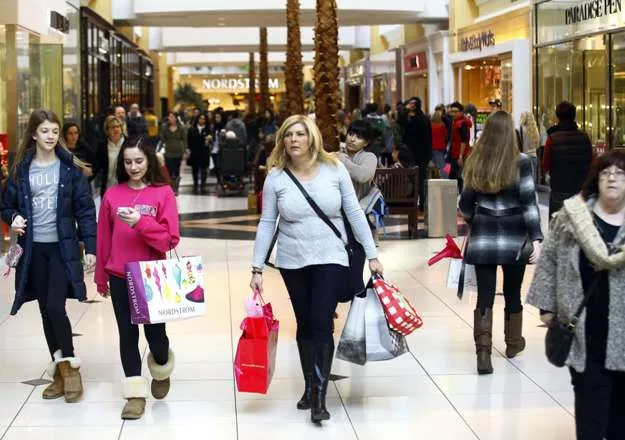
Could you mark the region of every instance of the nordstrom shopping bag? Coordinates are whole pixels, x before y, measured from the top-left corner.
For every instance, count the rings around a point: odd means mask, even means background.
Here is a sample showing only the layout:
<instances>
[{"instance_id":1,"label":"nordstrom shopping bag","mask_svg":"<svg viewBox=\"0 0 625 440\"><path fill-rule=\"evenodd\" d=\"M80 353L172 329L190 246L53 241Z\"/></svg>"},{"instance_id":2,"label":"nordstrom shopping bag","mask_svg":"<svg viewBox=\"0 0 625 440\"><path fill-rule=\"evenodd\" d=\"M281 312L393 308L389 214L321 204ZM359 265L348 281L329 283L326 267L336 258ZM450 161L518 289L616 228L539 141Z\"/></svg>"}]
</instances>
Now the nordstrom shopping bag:
<instances>
[{"instance_id":1,"label":"nordstrom shopping bag","mask_svg":"<svg viewBox=\"0 0 625 440\"><path fill-rule=\"evenodd\" d=\"M191 256L164 260L126 263L126 274L131 314L131 320L133 324L152 324L197 317L205 314L205 302L203 286L203 268L200 256Z\"/></svg>"},{"instance_id":2,"label":"nordstrom shopping bag","mask_svg":"<svg viewBox=\"0 0 625 440\"><path fill-rule=\"evenodd\" d=\"M365 329L366 351L367 361L380 361L393 359L407 352L408 348L404 336L396 332L390 328L386 319L382 305L370 283L367 289L365 319Z\"/></svg>"},{"instance_id":3,"label":"nordstrom shopping bag","mask_svg":"<svg viewBox=\"0 0 625 440\"><path fill-rule=\"evenodd\" d=\"M466 291L477 292L477 282L474 265L466 264L463 259L455 258L450 260L447 283L447 288L456 289L458 298L462 299L465 290Z\"/></svg>"},{"instance_id":4,"label":"nordstrom shopping bag","mask_svg":"<svg viewBox=\"0 0 625 440\"><path fill-rule=\"evenodd\" d=\"M355 296L352 301L348 316L337 347L336 354L336 358L360 365L365 365L367 360L366 351L365 328L366 297Z\"/></svg>"},{"instance_id":5,"label":"nordstrom shopping bag","mask_svg":"<svg viewBox=\"0 0 625 440\"><path fill-rule=\"evenodd\" d=\"M243 332L238 343L234 364L234 371L238 392L244 392L266 394L274 374L277 350L279 323L275 318L270 320L265 317L247 317L242 324Z\"/></svg>"}]
</instances>

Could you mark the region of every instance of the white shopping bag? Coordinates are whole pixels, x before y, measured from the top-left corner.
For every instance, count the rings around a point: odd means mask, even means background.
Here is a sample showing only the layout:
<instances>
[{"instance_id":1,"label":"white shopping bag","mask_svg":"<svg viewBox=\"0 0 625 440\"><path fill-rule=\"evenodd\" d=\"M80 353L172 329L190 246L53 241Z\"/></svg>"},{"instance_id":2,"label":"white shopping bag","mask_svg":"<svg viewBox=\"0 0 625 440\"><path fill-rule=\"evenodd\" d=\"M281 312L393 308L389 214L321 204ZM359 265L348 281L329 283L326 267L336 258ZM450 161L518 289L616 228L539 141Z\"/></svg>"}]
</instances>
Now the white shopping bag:
<instances>
[{"instance_id":1,"label":"white shopping bag","mask_svg":"<svg viewBox=\"0 0 625 440\"><path fill-rule=\"evenodd\" d=\"M447 284L447 288L455 289L459 298L462 298L464 291L477 292L477 282L474 265L468 264L464 264L464 260L456 258L457 259L451 259L448 272ZM464 267L464 281L463 285L459 285L460 278Z\"/></svg>"}]
</instances>

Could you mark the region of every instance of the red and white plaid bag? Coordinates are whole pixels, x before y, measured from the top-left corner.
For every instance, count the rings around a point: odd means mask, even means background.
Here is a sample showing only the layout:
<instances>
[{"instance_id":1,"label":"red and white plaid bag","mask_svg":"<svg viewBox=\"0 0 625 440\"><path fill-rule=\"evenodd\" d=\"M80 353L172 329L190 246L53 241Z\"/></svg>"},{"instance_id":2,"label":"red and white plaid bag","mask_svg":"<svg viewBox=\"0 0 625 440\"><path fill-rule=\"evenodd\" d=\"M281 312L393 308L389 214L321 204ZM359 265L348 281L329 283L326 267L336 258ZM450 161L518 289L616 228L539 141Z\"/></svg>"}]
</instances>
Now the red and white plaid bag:
<instances>
[{"instance_id":1,"label":"red and white plaid bag","mask_svg":"<svg viewBox=\"0 0 625 440\"><path fill-rule=\"evenodd\" d=\"M405 336L410 334L423 325L423 321L409 301L403 296L395 285L387 282L380 276L373 277L373 285L376 292L381 301L388 324L391 329Z\"/></svg>"}]
</instances>

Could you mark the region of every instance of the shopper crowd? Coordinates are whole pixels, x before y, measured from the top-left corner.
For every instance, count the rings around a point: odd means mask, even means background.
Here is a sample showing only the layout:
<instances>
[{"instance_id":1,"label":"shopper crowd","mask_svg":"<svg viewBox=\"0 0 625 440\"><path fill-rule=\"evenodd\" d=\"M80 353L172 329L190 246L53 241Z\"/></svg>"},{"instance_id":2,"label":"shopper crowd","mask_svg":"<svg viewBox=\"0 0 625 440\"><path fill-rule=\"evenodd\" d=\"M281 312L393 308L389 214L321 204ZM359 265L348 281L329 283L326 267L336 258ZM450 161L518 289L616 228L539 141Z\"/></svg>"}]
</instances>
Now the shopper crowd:
<instances>
[{"instance_id":1,"label":"shopper crowd","mask_svg":"<svg viewBox=\"0 0 625 440\"><path fill-rule=\"evenodd\" d=\"M150 109L142 113L137 105L113 108L102 122L102 139L93 147L82 138L79 126L70 121L62 125L56 115L43 109L33 112L8 176L4 176L0 208L3 221L10 226L24 252L16 267L14 315L25 302L37 300L51 361L48 371L53 381L43 392L43 398L77 402L82 396L81 364L72 344L72 328L64 307L68 297L86 301L85 272L93 271L98 294L111 298L119 334L120 358L124 373L122 419L142 418L149 392L158 400L168 396L175 359L164 324L145 324L144 331L149 347L148 368L152 377L151 387L141 373L138 326L132 323L124 265L131 261L160 260L180 242L176 196L183 163L191 167L194 194L205 194L210 173L223 183L230 177L222 172L223 149L244 152L243 168L254 175L255 192L262 193L263 205L252 260L251 290L263 293L263 272L273 245L277 242L277 265L288 292L297 324L296 336L305 388L296 408L311 411L312 422L330 419L325 397L335 348L333 316L338 303L366 291L362 274L366 264L371 274L382 274L375 229L362 202L376 193L375 177L378 167L418 168L419 208L424 210L428 178L440 177L458 180L460 212L469 227L463 261L475 267L477 298L472 325L478 374L494 374L492 359L493 307L495 302L498 266L503 270L505 356L513 358L525 350L521 288L528 263L536 265L527 301L541 310L541 318L549 327L566 323L575 338L566 359L574 389L578 439L621 438L625 429L622 416L625 405L625 234L625 153L612 151L595 158L589 137L575 123L575 105L564 101L556 107L558 122L543 135L532 113L524 112L517 124L509 113L497 108L480 123L474 105L439 105L427 116L417 96L392 108L373 105L336 114L341 150L327 153L314 119L301 115L285 118L270 111L258 116L222 111L168 112L160 122ZM550 185L550 229L544 242L535 187L544 172ZM94 195L101 196L97 225ZM575 315L581 303L584 313Z\"/></svg>"}]
</instances>

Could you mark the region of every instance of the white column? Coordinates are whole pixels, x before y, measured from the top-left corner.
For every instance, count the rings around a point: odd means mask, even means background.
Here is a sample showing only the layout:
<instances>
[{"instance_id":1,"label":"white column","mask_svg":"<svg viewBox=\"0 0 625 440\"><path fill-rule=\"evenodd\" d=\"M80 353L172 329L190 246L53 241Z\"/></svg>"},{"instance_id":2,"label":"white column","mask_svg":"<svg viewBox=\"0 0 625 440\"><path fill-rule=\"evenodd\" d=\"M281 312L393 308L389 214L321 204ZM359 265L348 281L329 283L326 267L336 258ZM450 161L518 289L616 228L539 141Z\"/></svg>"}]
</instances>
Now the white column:
<instances>
[{"instance_id":1,"label":"white column","mask_svg":"<svg viewBox=\"0 0 625 440\"><path fill-rule=\"evenodd\" d=\"M431 42L429 42L427 48L428 77L428 96L429 108L425 111L433 112L435 107L440 101L439 93L440 83L440 79L438 75L438 71L436 63L436 58L432 46Z\"/></svg>"},{"instance_id":2,"label":"white column","mask_svg":"<svg viewBox=\"0 0 625 440\"><path fill-rule=\"evenodd\" d=\"M448 104L455 100L454 81L453 68L450 62L450 39L448 35L443 38L443 51L442 55L443 73L443 94L442 98L444 104Z\"/></svg>"},{"instance_id":3,"label":"white column","mask_svg":"<svg viewBox=\"0 0 625 440\"><path fill-rule=\"evenodd\" d=\"M530 40L516 40L512 52L512 113L515 123L519 121L522 113L526 111L531 111L531 102L532 98L531 87L531 53L531 48Z\"/></svg>"}]
</instances>

